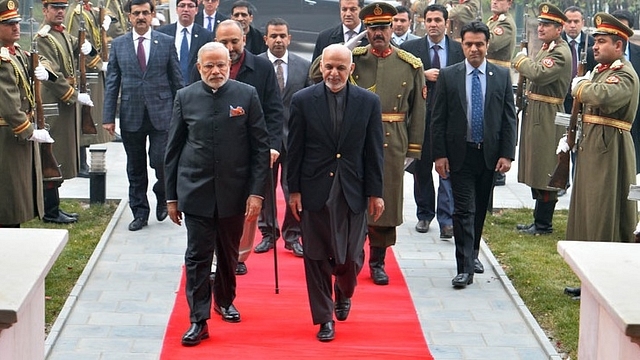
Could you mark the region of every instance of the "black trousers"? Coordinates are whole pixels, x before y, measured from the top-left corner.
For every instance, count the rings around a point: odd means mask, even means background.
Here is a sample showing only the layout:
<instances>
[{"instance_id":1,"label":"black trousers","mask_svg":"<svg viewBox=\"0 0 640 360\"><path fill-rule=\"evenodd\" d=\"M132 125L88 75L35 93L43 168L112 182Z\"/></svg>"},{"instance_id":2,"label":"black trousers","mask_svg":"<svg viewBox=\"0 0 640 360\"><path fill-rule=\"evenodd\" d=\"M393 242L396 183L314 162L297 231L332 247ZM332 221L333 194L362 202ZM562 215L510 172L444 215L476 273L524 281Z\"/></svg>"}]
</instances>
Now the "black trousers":
<instances>
[{"instance_id":1,"label":"black trousers","mask_svg":"<svg viewBox=\"0 0 640 360\"><path fill-rule=\"evenodd\" d=\"M454 201L453 226L456 251L457 272L473 274L474 251L478 251L490 196L493 185L494 170L486 167L482 149L468 147L462 169L450 172Z\"/></svg>"},{"instance_id":2,"label":"black trousers","mask_svg":"<svg viewBox=\"0 0 640 360\"><path fill-rule=\"evenodd\" d=\"M227 307L235 300L236 290L236 278L235 271L238 260L238 248L243 229L244 215L240 215L218 219L217 213L213 218L185 214L185 223L188 233L187 249L185 255L186 281L186 295L190 310L190 322L196 322L210 319L211 299L212 290L210 284L210 276L213 255L215 251L217 259L216 275L213 287L213 293L216 303L223 307Z\"/></svg>"},{"instance_id":3,"label":"black trousers","mask_svg":"<svg viewBox=\"0 0 640 360\"><path fill-rule=\"evenodd\" d=\"M129 205L132 211L134 218L141 218L148 221L150 210L149 203L146 195L148 186L147 157L147 136L149 139L149 147L148 154L150 167L155 170L155 175L157 180L153 186L153 190L157 198L158 203L166 202L164 176L164 159L168 136L168 131L164 130L156 130L150 122L147 110L145 108L143 123L140 129L134 132L130 132L122 130L121 135L123 143L127 156L127 174L129 182Z\"/></svg>"}]
</instances>

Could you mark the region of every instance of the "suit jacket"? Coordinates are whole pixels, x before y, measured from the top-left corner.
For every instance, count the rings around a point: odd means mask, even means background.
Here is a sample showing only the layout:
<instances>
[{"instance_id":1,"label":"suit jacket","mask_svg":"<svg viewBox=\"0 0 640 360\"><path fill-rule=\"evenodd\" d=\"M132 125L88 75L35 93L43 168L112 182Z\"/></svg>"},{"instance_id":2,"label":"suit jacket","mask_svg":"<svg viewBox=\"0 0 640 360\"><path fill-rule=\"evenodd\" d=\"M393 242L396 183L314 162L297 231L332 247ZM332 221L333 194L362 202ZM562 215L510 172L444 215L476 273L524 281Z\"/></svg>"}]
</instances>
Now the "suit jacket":
<instances>
[{"instance_id":1,"label":"suit jacket","mask_svg":"<svg viewBox=\"0 0 640 360\"><path fill-rule=\"evenodd\" d=\"M266 51L268 49L265 42L263 34L257 29L250 25L249 31L246 35L245 50L247 50L253 54L256 55Z\"/></svg>"},{"instance_id":2,"label":"suit jacket","mask_svg":"<svg viewBox=\"0 0 640 360\"><path fill-rule=\"evenodd\" d=\"M216 11L214 15L214 22L212 31L211 31L215 38L215 34L218 24L223 21L228 19L229 18L218 11ZM206 29L206 27L208 23L209 22L205 21L205 17L203 8L200 8L197 14L196 14L194 22L199 25Z\"/></svg>"},{"instance_id":3,"label":"suit jacket","mask_svg":"<svg viewBox=\"0 0 640 360\"><path fill-rule=\"evenodd\" d=\"M587 58L587 62L585 66L585 73L593 69L597 64L595 60L593 51L593 47L595 40L590 34L587 41L587 53L586 51ZM573 102L573 97L571 94L571 88L569 87L564 103L565 112L571 113ZM582 41L578 45L578 61L580 61L580 57L582 52L584 48L584 36L586 36L585 32L581 31L581 37ZM567 34L563 31L561 36L567 43L571 47L567 38Z\"/></svg>"},{"instance_id":4,"label":"suit jacket","mask_svg":"<svg viewBox=\"0 0 640 360\"><path fill-rule=\"evenodd\" d=\"M324 48L329 45L343 43L344 41L344 35L343 31L342 24L341 24L336 27L327 29L319 33L316 42L313 54L311 61L315 60L319 56L321 55ZM364 46L368 45L368 40L366 36L361 40L360 46ZM364 25L362 25L360 31L361 32L365 31Z\"/></svg>"},{"instance_id":5,"label":"suit jacket","mask_svg":"<svg viewBox=\"0 0 640 360\"><path fill-rule=\"evenodd\" d=\"M291 52L288 52L288 72L287 81L281 95L282 97L283 109L283 125L282 144L286 147L287 138L289 131L288 121L290 116L290 104L294 93L313 84L308 75L310 64L308 60ZM265 59L269 60L267 52L258 55Z\"/></svg>"},{"instance_id":6,"label":"suit jacket","mask_svg":"<svg viewBox=\"0 0 640 360\"><path fill-rule=\"evenodd\" d=\"M198 49L207 43L213 41L214 37L212 33L208 31L200 25L194 23L191 34L191 41L189 49L189 78L184 80L185 86L200 79L196 66ZM176 34L177 26L176 22L171 24L165 25L158 28L157 31L168 35L174 38L174 45ZM176 49L176 53L179 53L180 49Z\"/></svg>"},{"instance_id":7,"label":"suit jacket","mask_svg":"<svg viewBox=\"0 0 640 360\"><path fill-rule=\"evenodd\" d=\"M635 147L636 161L636 173L640 173L640 111L637 111L636 114L635 119L632 126L631 133ZM640 46L633 43L629 42L629 59L635 71L640 74Z\"/></svg>"},{"instance_id":8,"label":"suit jacket","mask_svg":"<svg viewBox=\"0 0 640 360\"><path fill-rule=\"evenodd\" d=\"M420 39L420 37L411 33L408 33L407 36L406 40L402 43L412 40ZM392 34L391 43L391 44L397 47L400 47L400 45L398 45L395 43L393 35Z\"/></svg>"},{"instance_id":9,"label":"suit jacket","mask_svg":"<svg viewBox=\"0 0 640 360\"><path fill-rule=\"evenodd\" d=\"M251 86L229 79L215 94L201 80L179 91L176 96L168 139L165 161L166 191L167 199L178 201L178 211L198 216L213 217L216 210L220 218L244 214L247 198L250 194L263 196L269 163L268 137L258 95Z\"/></svg>"},{"instance_id":10,"label":"suit jacket","mask_svg":"<svg viewBox=\"0 0 640 360\"><path fill-rule=\"evenodd\" d=\"M432 133L433 153L434 159L448 158L451 171L459 171L464 163L467 147L467 124L466 73L465 62L461 62L441 70L436 87L433 112ZM483 151L486 168L493 170L499 158L503 157L513 160L515 156L516 126L516 119L511 79L508 69L487 62L486 73L486 90L484 108L484 120Z\"/></svg>"},{"instance_id":11,"label":"suit jacket","mask_svg":"<svg viewBox=\"0 0 640 360\"><path fill-rule=\"evenodd\" d=\"M335 172L340 171L339 179L347 202L354 213L360 213L367 210L367 198L371 196L382 197L383 189L383 136L380 101L376 94L348 83L344 115L339 138L335 137L326 95L324 81L294 93L291 105L290 132L288 140L289 154L289 169L287 178L290 193L301 193L303 208L312 211L319 211L327 203Z\"/></svg>"},{"instance_id":12,"label":"suit jacket","mask_svg":"<svg viewBox=\"0 0 640 360\"><path fill-rule=\"evenodd\" d=\"M103 119L104 124L115 122L118 95L120 94L120 127L125 131L133 132L139 130L143 121L144 110L147 109L150 120L156 130L168 130L172 112L173 99L178 89L182 88L183 84L182 76L173 39L170 36L151 30L150 52L146 70L142 73L136 54L131 31L113 40L111 46L105 88Z\"/></svg>"}]
</instances>

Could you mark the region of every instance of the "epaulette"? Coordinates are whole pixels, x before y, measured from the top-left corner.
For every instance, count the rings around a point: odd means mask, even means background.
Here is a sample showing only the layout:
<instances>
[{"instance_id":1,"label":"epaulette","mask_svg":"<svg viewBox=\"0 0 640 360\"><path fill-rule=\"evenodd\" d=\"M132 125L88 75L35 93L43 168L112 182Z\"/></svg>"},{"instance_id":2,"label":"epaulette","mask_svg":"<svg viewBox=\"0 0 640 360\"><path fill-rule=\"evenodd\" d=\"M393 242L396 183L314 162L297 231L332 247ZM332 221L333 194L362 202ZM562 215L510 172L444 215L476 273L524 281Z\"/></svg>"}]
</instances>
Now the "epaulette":
<instances>
[{"instance_id":1,"label":"epaulette","mask_svg":"<svg viewBox=\"0 0 640 360\"><path fill-rule=\"evenodd\" d=\"M9 50L7 47L1 47L0 50L0 59L6 61L11 61Z\"/></svg>"},{"instance_id":2,"label":"epaulette","mask_svg":"<svg viewBox=\"0 0 640 360\"><path fill-rule=\"evenodd\" d=\"M398 57L413 66L413 68L422 68L423 66L421 59L404 50L400 49L396 49L397 51Z\"/></svg>"},{"instance_id":3,"label":"epaulette","mask_svg":"<svg viewBox=\"0 0 640 360\"><path fill-rule=\"evenodd\" d=\"M44 37L48 36L49 32L51 29L50 25L45 25L37 32L37 36Z\"/></svg>"},{"instance_id":4,"label":"epaulette","mask_svg":"<svg viewBox=\"0 0 640 360\"><path fill-rule=\"evenodd\" d=\"M82 6L81 4L77 4L77 6L73 9L75 10L73 10L75 14L79 14L78 15L82 13Z\"/></svg>"},{"instance_id":5,"label":"epaulette","mask_svg":"<svg viewBox=\"0 0 640 360\"><path fill-rule=\"evenodd\" d=\"M357 47L352 50L352 55L356 56L360 56L366 54L368 50L367 47Z\"/></svg>"}]
</instances>

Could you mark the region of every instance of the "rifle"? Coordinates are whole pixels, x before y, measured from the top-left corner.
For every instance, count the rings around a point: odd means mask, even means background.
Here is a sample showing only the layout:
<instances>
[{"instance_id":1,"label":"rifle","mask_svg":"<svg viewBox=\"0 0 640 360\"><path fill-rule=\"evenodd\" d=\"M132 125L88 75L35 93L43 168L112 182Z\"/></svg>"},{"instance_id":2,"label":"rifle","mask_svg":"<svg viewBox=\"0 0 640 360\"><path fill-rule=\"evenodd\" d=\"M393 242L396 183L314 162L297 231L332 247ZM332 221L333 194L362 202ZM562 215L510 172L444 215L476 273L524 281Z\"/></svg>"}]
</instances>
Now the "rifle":
<instances>
[{"instance_id":1,"label":"rifle","mask_svg":"<svg viewBox=\"0 0 640 360\"><path fill-rule=\"evenodd\" d=\"M81 126L82 134L97 134L97 129L91 114L91 107L87 105L81 105ZM80 49L79 52L78 62L79 76L79 93L90 93L87 86L86 63L85 56ZM86 29L84 20L81 20L78 38L78 44L80 48L85 41L86 39Z\"/></svg>"},{"instance_id":2,"label":"rifle","mask_svg":"<svg viewBox=\"0 0 640 360\"><path fill-rule=\"evenodd\" d=\"M99 19L100 33L101 43L100 56L103 62L108 62L109 52L107 44L107 32L102 25L106 16L107 16L106 9L103 2L100 0L99 9Z\"/></svg>"},{"instance_id":3,"label":"rifle","mask_svg":"<svg viewBox=\"0 0 640 360\"><path fill-rule=\"evenodd\" d=\"M37 129L45 129L48 127L45 123L44 109L41 94L41 82L36 78L34 73L35 69L39 64L39 57L37 49L37 41L33 34L33 27L35 20L33 17L33 6L30 9L30 17L29 21L31 25L30 34L32 40L30 56L30 77L32 81L32 91L34 96L35 110L35 124ZM43 177L43 181L61 181L63 178L59 165L53 153L52 147L53 143L41 143L40 146L41 165Z\"/></svg>"},{"instance_id":4,"label":"rifle","mask_svg":"<svg viewBox=\"0 0 640 360\"><path fill-rule=\"evenodd\" d=\"M580 129L582 104L574 96L573 100L572 109L568 128L567 129L567 144L570 150L566 152L562 151L557 154L558 162L548 184L549 187L559 189L566 189L570 173L570 154L575 148L579 140L578 135ZM588 40L589 34L585 30L584 45L580 54L580 60L577 67L577 76L583 76L585 72L587 53Z\"/></svg>"},{"instance_id":5,"label":"rifle","mask_svg":"<svg viewBox=\"0 0 640 360\"><path fill-rule=\"evenodd\" d=\"M516 106L518 109L517 114L523 114L524 117L524 110L527 106L526 91L526 78L521 74L519 74L517 85L516 96ZM527 27L528 13L526 7L525 7L523 31L520 46L521 51L526 49L528 54L528 44Z\"/></svg>"}]
</instances>

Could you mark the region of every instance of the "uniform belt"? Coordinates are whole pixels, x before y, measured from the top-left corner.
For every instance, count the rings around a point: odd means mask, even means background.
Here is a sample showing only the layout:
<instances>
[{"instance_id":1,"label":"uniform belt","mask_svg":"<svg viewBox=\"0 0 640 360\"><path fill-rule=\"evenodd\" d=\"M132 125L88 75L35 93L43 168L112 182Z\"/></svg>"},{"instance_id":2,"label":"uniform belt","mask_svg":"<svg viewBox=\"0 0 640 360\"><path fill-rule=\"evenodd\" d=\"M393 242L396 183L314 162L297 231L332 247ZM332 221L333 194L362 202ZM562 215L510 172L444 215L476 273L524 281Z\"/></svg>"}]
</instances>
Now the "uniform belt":
<instances>
[{"instance_id":1,"label":"uniform belt","mask_svg":"<svg viewBox=\"0 0 640 360\"><path fill-rule=\"evenodd\" d=\"M511 62L509 61L505 61L494 59L487 59L488 62L504 67L509 68L511 67Z\"/></svg>"},{"instance_id":2,"label":"uniform belt","mask_svg":"<svg viewBox=\"0 0 640 360\"><path fill-rule=\"evenodd\" d=\"M564 98L559 98L543 95L542 95L529 92L527 94L527 99L532 100L548 103L557 105L559 104L563 104L564 102Z\"/></svg>"},{"instance_id":3,"label":"uniform belt","mask_svg":"<svg viewBox=\"0 0 640 360\"><path fill-rule=\"evenodd\" d=\"M0 126L8 126L8 124L1 116L0 119Z\"/></svg>"},{"instance_id":4,"label":"uniform belt","mask_svg":"<svg viewBox=\"0 0 640 360\"><path fill-rule=\"evenodd\" d=\"M405 113L382 113L382 122L403 122L405 119Z\"/></svg>"},{"instance_id":5,"label":"uniform belt","mask_svg":"<svg viewBox=\"0 0 640 360\"><path fill-rule=\"evenodd\" d=\"M588 114L584 114L582 118L583 123L597 124L616 128L622 130L627 131L631 131L632 124L625 121L620 120L601 116Z\"/></svg>"},{"instance_id":6,"label":"uniform belt","mask_svg":"<svg viewBox=\"0 0 640 360\"><path fill-rule=\"evenodd\" d=\"M70 86L74 86L75 84L75 78L73 77L67 77L66 79L67 81Z\"/></svg>"}]
</instances>

